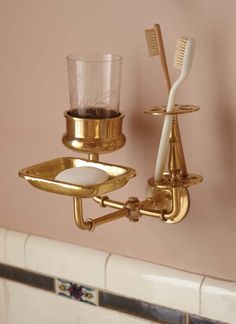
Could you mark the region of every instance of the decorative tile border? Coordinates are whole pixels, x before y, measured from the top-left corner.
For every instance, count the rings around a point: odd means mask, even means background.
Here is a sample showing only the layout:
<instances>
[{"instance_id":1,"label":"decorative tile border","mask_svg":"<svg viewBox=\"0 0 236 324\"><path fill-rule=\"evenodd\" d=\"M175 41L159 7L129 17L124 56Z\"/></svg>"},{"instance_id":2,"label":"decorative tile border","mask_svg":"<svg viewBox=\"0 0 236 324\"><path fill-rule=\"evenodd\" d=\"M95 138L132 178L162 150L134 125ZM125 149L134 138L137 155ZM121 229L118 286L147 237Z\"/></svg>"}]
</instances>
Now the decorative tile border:
<instances>
[{"instance_id":1,"label":"decorative tile border","mask_svg":"<svg viewBox=\"0 0 236 324\"><path fill-rule=\"evenodd\" d=\"M93 288L88 287L81 284L75 283L65 280L56 278L55 281L55 290L56 294L72 299L92 305L97 306L98 304L98 290Z\"/></svg>"},{"instance_id":2,"label":"decorative tile border","mask_svg":"<svg viewBox=\"0 0 236 324\"><path fill-rule=\"evenodd\" d=\"M15 281L33 287L42 289L70 299L89 304L95 307L102 307L124 313L155 322L171 324L219 324L224 322L216 321L193 315L182 311L176 310L146 302L132 298L124 297L100 290L96 288L62 279L50 277L33 272L0 263L0 278Z\"/></svg>"}]
</instances>

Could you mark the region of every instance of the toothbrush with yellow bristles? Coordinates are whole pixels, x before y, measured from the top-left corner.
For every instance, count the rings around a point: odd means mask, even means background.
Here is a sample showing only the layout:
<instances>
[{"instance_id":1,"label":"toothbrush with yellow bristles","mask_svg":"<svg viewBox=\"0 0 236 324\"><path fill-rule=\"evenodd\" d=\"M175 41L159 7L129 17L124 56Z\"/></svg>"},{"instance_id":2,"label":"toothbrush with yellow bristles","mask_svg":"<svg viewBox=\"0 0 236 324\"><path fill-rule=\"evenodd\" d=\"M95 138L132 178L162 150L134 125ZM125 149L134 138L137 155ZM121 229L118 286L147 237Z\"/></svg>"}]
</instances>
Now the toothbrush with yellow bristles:
<instances>
[{"instance_id":1,"label":"toothbrush with yellow bristles","mask_svg":"<svg viewBox=\"0 0 236 324\"><path fill-rule=\"evenodd\" d=\"M159 24L155 24L154 27L155 28L147 29L145 31L149 54L151 57L159 55L161 64L162 71L164 76L164 81L168 92L168 94L171 88L171 83L169 74L168 69L165 52L162 36L161 29Z\"/></svg>"},{"instance_id":2,"label":"toothbrush with yellow bristles","mask_svg":"<svg viewBox=\"0 0 236 324\"><path fill-rule=\"evenodd\" d=\"M168 100L166 111L168 113L173 113L175 96L178 88L186 78L190 72L194 50L194 40L186 38L187 37L182 37L177 43L175 55L174 60L174 67L181 70L180 76L173 85L170 90ZM172 127L173 115L166 115L162 131L158 152L157 156L155 172L154 179L156 182L160 181L163 175L164 170L167 156L168 152L169 143L169 139Z\"/></svg>"}]
</instances>

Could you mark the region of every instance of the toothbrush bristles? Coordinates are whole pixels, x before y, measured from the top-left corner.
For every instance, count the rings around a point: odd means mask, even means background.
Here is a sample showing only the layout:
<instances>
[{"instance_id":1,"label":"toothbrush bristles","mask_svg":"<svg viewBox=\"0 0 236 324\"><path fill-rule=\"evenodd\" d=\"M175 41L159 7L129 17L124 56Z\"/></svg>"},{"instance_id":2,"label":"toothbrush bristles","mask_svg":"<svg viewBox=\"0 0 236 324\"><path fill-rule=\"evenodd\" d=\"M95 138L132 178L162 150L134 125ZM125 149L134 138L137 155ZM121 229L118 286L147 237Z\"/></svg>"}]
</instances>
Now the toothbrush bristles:
<instances>
[{"instance_id":1,"label":"toothbrush bristles","mask_svg":"<svg viewBox=\"0 0 236 324\"><path fill-rule=\"evenodd\" d=\"M149 54L151 57L154 56L159 55L159 52L157 40L156 33L154 28L150 29L146 29L145 31L146 39L148 47Z\"/></svg>"},{"instance_id":2,"label":"toothbrush bristles","mask_svg":"<svg viewBox=\"0 0 236 324\"><path fill-rule=\"evenodd\" d=\"M174 58L174 67L178 69L182 69L183 62L184 58L185 51L188 40L188 38L184 37L183 37L177 41L176 50Z\"/></svg>"}]
</instances>

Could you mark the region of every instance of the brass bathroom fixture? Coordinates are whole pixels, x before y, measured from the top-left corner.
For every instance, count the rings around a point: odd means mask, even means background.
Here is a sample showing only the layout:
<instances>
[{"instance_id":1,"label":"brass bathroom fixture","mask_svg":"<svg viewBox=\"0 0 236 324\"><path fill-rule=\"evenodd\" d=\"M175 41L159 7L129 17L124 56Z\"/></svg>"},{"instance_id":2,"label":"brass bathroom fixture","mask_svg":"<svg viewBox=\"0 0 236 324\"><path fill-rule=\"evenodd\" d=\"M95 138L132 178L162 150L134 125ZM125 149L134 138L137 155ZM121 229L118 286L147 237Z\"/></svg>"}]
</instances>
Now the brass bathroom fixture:
<instances>
[{"instance_id":1,"label":"brass bathroom fixture","mask_svg":"<svg viewBox=\"0 0 236 324\"><path fill-rule=\"evenodd\" d=\"M159 182L155 182L153 178L148 180L149 194L145 200L141 201L136 197L132 196L124 202L116 201L109 198L106 194L124 186L136 173L134 169L118 165L114 165L102 162L98 162L100 154L112 152L121 148L125 143L125 137L122 132L122 128L123 114L109 115L112 113L102 110L100 118L82 118L77 116L71 110L64 113L66 121L66 132L63 136L62 140L64 145L75 151L88 154L88 158L84 159L68 157L59 158L41 163L30 167L25 168L19 171L19 175L29 182L33 187L50 192L73 197L75 223L79 229L92 231L98 226L125 217L134 222L139 221L141 217L146 216L157 218L168 224L172 224L180 222L185 217L188 212L190 203L190 197L188 191L188 187L197 184L204 179L199 175L183 173L183 161L181 160L180 143L180 136L177 117L173 119L170 141L168 170ZM92 166L106 171L109 177L107 180L100 184L85 186L73 184L62 181L55 180L56 175L62 171L71 168L82 166ZM83 207L82 200L86 198L91 198L102 207L109 207L117 210L98 218L91 218L85 219L83 215ZM175 116L191 112L196 112L199 108L195 106L190 105L186 106L176 106L173 112ZM166 115L165 106L157 106L144 112L154 117L158 115Z\"/></svg>"}]
</instances>

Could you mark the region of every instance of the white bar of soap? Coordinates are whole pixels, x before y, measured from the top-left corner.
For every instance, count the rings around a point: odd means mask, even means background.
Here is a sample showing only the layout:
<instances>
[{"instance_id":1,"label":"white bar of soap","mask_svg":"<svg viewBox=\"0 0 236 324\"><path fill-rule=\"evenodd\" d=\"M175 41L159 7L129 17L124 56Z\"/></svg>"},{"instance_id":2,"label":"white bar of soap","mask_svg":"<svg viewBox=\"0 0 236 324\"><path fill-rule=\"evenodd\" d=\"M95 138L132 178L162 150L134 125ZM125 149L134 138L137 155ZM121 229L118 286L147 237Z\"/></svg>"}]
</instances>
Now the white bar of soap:
<instances>
[{"instance_id":1,"label":"white bar of soap","mask_svg":"<svg viewBox=\"0 0 236 324\"><path fill-rule=\"evenodd\" d=\"M108 180L109 176L105 171L98 168L86 166L82 167L77 167L66 169L59 173L55 178L55 180L84 186L93 185L99 184L107 180Z\"/></svg>"}]
</instances>

